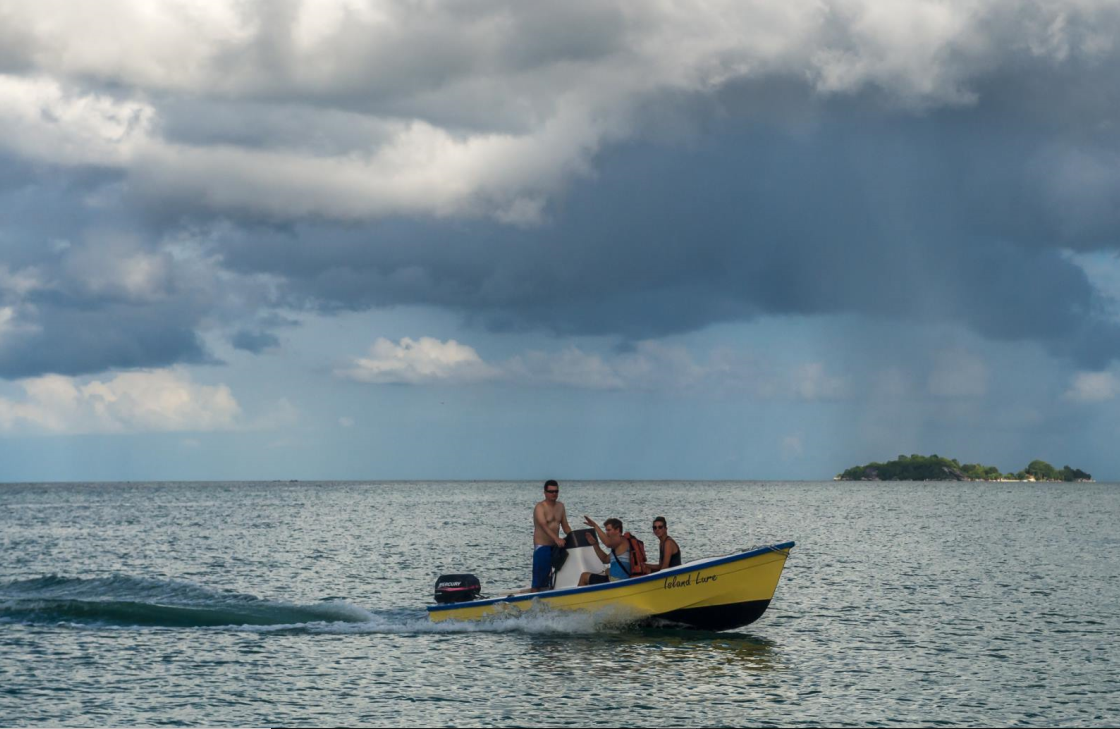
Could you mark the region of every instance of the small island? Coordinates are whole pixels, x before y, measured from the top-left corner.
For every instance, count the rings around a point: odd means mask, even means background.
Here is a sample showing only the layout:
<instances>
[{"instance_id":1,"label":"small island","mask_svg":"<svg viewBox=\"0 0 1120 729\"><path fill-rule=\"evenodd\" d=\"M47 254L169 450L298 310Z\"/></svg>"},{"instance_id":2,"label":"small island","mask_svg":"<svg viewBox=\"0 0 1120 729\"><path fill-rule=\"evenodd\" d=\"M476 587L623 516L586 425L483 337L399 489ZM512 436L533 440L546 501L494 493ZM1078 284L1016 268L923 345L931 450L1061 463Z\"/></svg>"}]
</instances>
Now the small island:
<instances>
[{"instance_id":1,"label":"small island","mask_svg":"<svg viewBox=\"0 0 1120 729\"><path fill-rule=\"evenodd\" d=\"M1067 465L1058 470L1045 461L1034 460L1023 470L1013 473L1004 473L997 467L971 463L961 464L955 459L944 458L935 454L930 456L914 455L900 455L897 459L885 463L873 462L866 465L851 467L836 476L833 480L856 481L1015 481L1044 482L1092 482L1091 474Z\"/></svg>"}]
</instances>

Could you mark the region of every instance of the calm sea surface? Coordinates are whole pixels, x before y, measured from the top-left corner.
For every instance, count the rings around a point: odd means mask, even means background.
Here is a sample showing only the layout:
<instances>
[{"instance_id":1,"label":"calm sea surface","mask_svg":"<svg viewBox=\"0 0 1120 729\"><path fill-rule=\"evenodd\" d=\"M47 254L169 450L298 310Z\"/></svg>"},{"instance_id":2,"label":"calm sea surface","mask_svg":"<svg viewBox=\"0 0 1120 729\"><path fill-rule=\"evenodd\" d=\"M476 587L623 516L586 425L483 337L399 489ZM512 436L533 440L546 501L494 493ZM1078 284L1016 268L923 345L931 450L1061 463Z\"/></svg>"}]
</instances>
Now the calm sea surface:
<instances>
[{"instance_id":1,"label":"calm sea surface","mask_svg":"<svg viewBox=\"0 0 1120 729\"><path fill-rule=\"evenodd\" d=\"M598 624L590 617L540 614L483 625L431 625L424 610L440 572L472 571L492 590L522 586L530 579L531 507L540 497L540 483L314 483L0 484L0 725L455 725L590 726L831 725L1116 725L1120 710L1120 485L1092 484L561 482L573 528L585 512L598 520L617 515L657 553L649 522L664 514L687 560L790 539L796 542L773 604L760 621L738 632L714 633L629 628Z\"/></svg>"}]
</instances>

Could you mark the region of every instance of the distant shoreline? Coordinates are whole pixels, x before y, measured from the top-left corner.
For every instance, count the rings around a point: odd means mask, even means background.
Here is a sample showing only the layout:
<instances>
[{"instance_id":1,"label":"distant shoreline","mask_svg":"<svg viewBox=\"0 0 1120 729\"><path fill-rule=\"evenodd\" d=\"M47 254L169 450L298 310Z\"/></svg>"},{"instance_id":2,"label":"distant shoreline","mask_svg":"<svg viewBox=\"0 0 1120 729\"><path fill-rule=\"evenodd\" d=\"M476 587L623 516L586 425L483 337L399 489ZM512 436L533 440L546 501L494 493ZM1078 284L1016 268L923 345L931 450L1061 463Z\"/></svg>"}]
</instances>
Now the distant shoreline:
<instances>
[{"instance_id":1,"label":"distant shoreline","mask_svg":"<svg viewBox=\"0 0 1120 729\"><path fill-rule=\"evenodd\" d=\"M835 482L845 481L850 482L956 482L983 483L1097 483L1096 479L1076 479L1069 481L1061 479L1009 479L1003 478L999 479L945 478L927 478L923 479L901 478L892 478L888 479L878 478L842 478L840 474L831 478Z\"/></svg>"},{"instance_id":2,"label":"distant shoreline","mask_svg":"<svg viewBox=\"0 0 1120 729\"><path fill-rule=\"evenodd\" d=\"M937 455L925 456L915 454L910 456L901 455L896 459L885 463L873 462L869 464L849 468L834 477L833 481L956 481L979 482L1054 483L1096 483L1091 475L1083 470L1066 465L1059 469L1044 461L1035 459L1025 468L1017 472L1004 472L999 468L976 463L961 464L957 459L945 458Z\"/></svg>"}]
</instances>

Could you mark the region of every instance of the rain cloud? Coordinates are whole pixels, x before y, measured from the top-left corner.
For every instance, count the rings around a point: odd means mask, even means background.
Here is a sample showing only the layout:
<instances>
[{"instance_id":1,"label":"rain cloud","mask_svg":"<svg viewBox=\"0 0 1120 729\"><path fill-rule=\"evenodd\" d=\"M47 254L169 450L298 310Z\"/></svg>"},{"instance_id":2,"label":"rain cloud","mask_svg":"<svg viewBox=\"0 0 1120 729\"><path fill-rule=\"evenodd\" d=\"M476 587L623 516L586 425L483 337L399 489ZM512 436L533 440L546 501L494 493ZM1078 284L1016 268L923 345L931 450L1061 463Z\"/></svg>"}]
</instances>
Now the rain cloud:
<instances>
[{"instance_id":1,"label":"rain cloud","mask_svg":"<svg viewBox=\"0 0 1120 729\"><path fill-rule=\"evenodd\" d=\"M949 322L996 341L1031 341L1088 372L1120 358L1120 335L1109 292L1094 286L1070 253L1115 251L1120 241L1119 10L1114 3L817 1L788 3L619 4L582 2L545 6L489 2L426 6L401 3L132 3L120 0L82 8L47 2L8 4L0 26L0 377L17 378L218 361L203 342L214 330L248 353L273 350L279 340L263 323L287 310L337 311L414 304L442 307L490 330L610 335L626 346L719 323L779 315L849 314L908 325Z\"/></svg>"}]
</instances>

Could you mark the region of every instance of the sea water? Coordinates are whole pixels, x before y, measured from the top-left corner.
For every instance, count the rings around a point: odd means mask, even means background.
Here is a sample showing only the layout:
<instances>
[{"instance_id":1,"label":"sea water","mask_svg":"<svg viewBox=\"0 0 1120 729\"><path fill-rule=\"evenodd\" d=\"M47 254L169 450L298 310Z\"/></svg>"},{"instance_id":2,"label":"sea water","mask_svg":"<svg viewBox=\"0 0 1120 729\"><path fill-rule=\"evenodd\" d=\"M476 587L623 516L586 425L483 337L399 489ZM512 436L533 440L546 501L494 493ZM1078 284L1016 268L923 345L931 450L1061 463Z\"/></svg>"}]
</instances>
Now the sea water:
<instances>
[{"instance_id":1,"label":"sea water","mask_svg":"<svg viewBox=\"0 0 1120 729\"><path fill-rule=\"evenodd\" d=\"M1112 484L652 482L560 482L573 529L586 513L599 521L615 515L657 555L651 520L664 515L687 560L788 540L796 541L772 605L757 623L732 633L646 629L546 611L484 623L429 623L425 611L439 573L474 572L488 591L521 587L530 579L533 504L541 498L541 482L0 484L0 725L160 725L581 726L890 725L1116 725L1120 717L1120 487Z\"/></svg>"}]
</instances>

